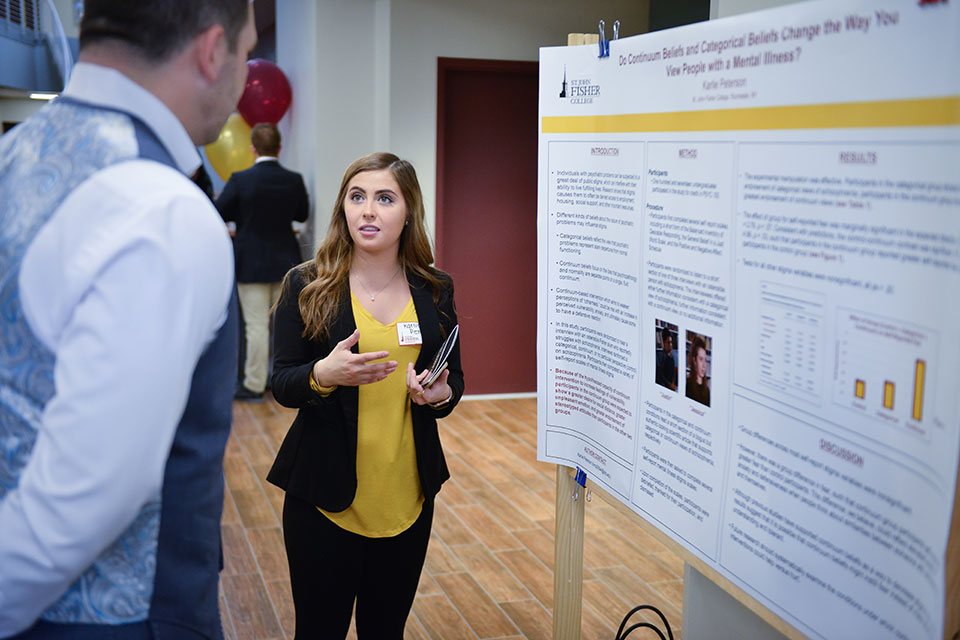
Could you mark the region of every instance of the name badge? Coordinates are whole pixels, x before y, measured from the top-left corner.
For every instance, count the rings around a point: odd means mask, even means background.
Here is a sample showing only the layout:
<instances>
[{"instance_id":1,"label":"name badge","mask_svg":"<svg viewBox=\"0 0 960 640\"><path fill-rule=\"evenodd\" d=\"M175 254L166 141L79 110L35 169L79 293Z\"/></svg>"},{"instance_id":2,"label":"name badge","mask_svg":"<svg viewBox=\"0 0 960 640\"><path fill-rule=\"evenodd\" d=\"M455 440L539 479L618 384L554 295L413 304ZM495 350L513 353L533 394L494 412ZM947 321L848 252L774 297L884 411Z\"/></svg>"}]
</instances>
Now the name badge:
<instances>
[{"instance_id":1,"label":"name badge","mask_svg":"<svg viewBox=\"0 0 960 640\"><path fill-rule=\"evenodd\" d=\"M419 324L416 322L404 322L397 323L398 341L400 346L417 345L422 344L422 339Z\"/></svg>"}]
</instances>

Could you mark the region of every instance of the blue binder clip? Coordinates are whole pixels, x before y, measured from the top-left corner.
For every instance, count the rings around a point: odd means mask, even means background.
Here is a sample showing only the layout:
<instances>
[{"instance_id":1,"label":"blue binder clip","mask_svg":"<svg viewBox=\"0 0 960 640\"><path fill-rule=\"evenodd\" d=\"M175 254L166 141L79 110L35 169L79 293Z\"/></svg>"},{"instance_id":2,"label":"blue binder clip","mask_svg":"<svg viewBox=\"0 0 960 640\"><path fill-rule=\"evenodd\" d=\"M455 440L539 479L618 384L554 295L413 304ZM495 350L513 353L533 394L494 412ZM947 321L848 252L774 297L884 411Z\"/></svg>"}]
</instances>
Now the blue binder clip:
<instances>
[{"instance_id":1,"label":"blue binder clip","mask_svg":"<svg viewBox=\"0 0 960 640\"><path fill-rule=\"evenodd\" d=\"M579 467L577 467L576 473L574 479L577 486L575 486L572 497L573 501L578 501L580 493L580 488L586 488L586 482L587 476L586 472ZM586 501L590 503L592 496L592 492L587 488L586 495Z\"/></svg>"},{"instance_id":2,"label":"blue binder clip","mask_svg":"<svg viewBox=\"0 0 960 640\"><path fill-rule=\"evenodd\" d=\"M601 59L609 57L609 42L605 36L605 21L601 19L599 22L599 58Z\"/></svg>"},{"instance_id":3,"label":"blue binder clip","mask_svg":"<svg viewBox=\"0 0 960 640\"><path fill-rule=\"evenodd\" d=\"M585 488L586 479L587 475L581 468L577 467L577 471L575 477L575 482L581 486Z\"/></svg>"},{"instance_id":4,"label":"blue binder clip","mask_svg":"<svg viewBox=\"0 0 960 640\"><path fill-rule=\"evenodd\" d=\"M599 58L601 59L610 57L610 41L605 38L605 21L601 19L599 22ZM613 39L616 40L618 39L619 26L620 22L616 20L613 25Z\"/></svg>"}]
</instances>

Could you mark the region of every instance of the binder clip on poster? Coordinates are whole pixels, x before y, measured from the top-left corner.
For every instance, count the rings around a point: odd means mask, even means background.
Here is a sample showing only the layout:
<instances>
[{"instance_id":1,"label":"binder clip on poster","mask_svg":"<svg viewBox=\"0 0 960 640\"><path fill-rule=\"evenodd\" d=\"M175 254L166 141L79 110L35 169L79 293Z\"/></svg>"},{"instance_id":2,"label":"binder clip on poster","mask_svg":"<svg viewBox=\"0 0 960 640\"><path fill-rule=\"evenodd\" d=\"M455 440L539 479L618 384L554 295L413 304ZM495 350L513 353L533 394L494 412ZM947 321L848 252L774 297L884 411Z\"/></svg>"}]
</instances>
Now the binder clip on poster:
<instances>
[{"instance_id":1,"label":"binder clip on poster","mask_svg":"<svg viewBox=\"0 0 960 640\"><path fill-rule=\"evenodd\" d=\"M575 503L579 498L580 488L586 489L586 502L592 502L592 491L585 486L587 475L580 467L577 467L575 478L575 485L573 490L572 499Z\"/></svg>"},{"instance_id":2,"label":"binder clip on poster","mask_svg":"<svg viewBox=\"0 0 960 640\"><path fill-rule=\"evenodd\" d=\"M610 57L610 41L605 38L605 21L601 19L599 22L599 58L601 59ZM613 41L618 39L620 21L616 20L613 25Z\"/></svg>"}]
</instances>

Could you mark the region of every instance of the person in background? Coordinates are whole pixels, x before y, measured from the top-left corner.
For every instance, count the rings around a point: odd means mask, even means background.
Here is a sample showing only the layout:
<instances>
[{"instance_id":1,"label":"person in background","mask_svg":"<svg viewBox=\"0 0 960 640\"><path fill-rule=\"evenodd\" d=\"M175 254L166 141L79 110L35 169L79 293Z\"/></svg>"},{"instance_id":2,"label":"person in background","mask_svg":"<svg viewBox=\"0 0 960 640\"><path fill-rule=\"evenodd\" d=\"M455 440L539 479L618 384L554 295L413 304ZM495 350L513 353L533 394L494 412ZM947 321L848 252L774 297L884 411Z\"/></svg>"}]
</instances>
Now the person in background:
<instances>
[{"instance_id":1,"label":"person in background","mask_svg":"<svg viewBox=\"0 0 960 640\"><path fill-rule=\"evenodd\" d=\"M314 259L287 273L275 315L275 345L272 385L278 403L299 410L268 475L268 481L284 489L283 528L295 608L297 638L343 638L347 634L355 600L358 638L400 639L416 593L430 535L435 496L449 474L439 440L437 420L451 413L464 392L459 343L454 347L447 368L429 388L421 385L434 354L457 324L452 279L435 267L425 227L422 195L413 166L389 153L375 153L356 160L344 174L327 235Z\"/></svg>"},{"instance_id":2,"label":"person in background","mask_svg":"<svg viewBox=\"0 0 960 640\"><path fill-rule=\"evenodd\" d=\"M665 328L661 333L662 350L656 352L655 382L660 385L676 391L677 387L677 367L675 357L673 353L672 336Z\"/></svg>"},{"instance_id":3,"label":"person in background","mask_svg":"<svg viewBox=\"0 0 960 640\"><path fill-rule=\"evenodd\" d=\"M708 379L706 375L707 362L706 347L704 340L699 336L695 336L691 345L689 353L690 367L690 375L686 378L685 396L710 407L710 392Z\"/></svg>"},{"instance_id":4,"label":"person in background","mask_svg":"<svg viewBox=\"0 0 960 640\"><path fill-rule=\"evenodd\" d=\"M0 298L5 313L0 340L0 637L84 640L95 638L219 638L220 519L224 497L222 459L230 427L237 340L233 264L229 237L210 200L189 180L201 162L196 147L214 141L245 87L247 57L257 40L249 0L140 0L133 2L86 0L79 36L80 57L64 93L0 140Z\"/></svg>"},{"instance_id":5,"label":"person in background","mask_svg":"<svg viewBox=\"0 0 960 640\"><path fill-rule=\"evenodd\" d=\"M267 381L269 350L269 323L270 309L279 298L281 281L286 273L301 260L299 246L290 223L306 221L308 216L308 197L301 175L282 167L276 159L281 149L281 137L276 125L260 122L252 128L251 141L256 159L253 167L231 175L216 203L224 221L236 223L235 252L239 299L245 327L246 353L242 382L237 387L235 398L245 400L261 400Z\"/></svg>"}]
</instances>

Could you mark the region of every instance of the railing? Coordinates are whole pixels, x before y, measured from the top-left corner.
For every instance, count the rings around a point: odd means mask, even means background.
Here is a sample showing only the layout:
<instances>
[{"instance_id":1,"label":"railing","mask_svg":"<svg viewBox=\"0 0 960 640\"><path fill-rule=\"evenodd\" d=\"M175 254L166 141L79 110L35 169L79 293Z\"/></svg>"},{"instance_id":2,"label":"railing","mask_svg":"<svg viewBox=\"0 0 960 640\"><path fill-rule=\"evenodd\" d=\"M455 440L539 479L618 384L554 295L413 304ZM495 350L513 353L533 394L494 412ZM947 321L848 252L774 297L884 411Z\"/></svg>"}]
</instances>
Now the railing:
<instances>
[{"instance_id":1,"label":"railing","mask_svg":"<svg viewBox=\"0 0 960 640\"><path fill-rule=\"evenodd\" d=\"M0 33L9 37L15 37L27 42L36 42L40 37L38 0L0 0Z\"/></svg>"}]
</instances>

